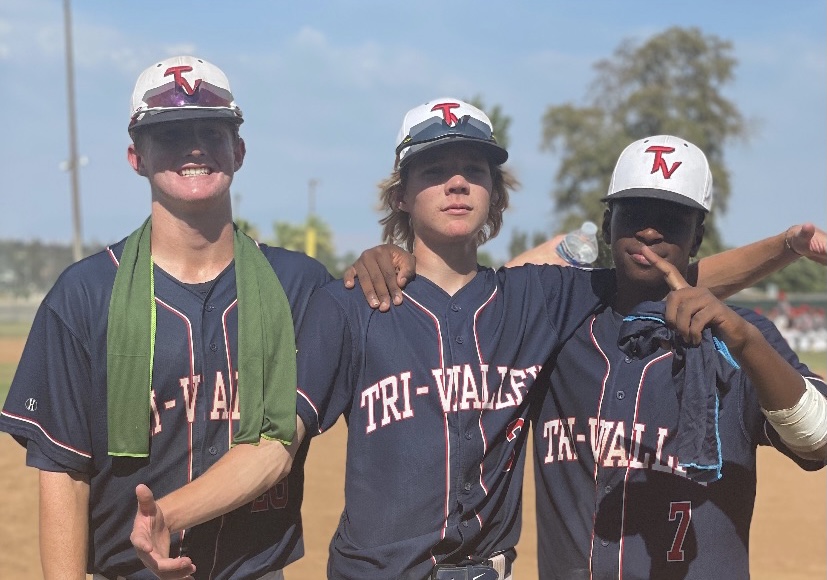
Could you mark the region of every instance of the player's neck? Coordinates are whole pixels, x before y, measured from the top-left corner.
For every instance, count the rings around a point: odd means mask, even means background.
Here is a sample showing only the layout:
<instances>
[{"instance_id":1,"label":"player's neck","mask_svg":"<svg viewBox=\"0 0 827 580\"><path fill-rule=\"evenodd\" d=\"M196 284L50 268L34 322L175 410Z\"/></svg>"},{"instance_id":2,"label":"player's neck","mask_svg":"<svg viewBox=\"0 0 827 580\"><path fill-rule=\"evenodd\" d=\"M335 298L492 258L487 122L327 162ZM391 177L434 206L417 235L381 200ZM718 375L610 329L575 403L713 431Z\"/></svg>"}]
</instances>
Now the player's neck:
<instances>
[{"instance_id":1,"label":"player's neck","mask_svg":"<svg viewBox=\"0 0 827 580\"><path fill-rule=\"evenodd\" d=\"M416 259L416 272L427 278L452 296L472 280L477 273L477 255L476 246L462 245L458 244L440 248L437 252L425 242L421 240L416 240L413 253Z\"/></svg>"},{"instance_id":2,"label":"player's neck","mask_svg":"<svg viewBox=\"0 0 827 580\"><path fill-rule=\"evenodd\" d=\"M185 216L174 215L158 204L154 203L152 211L152 235L151 240L153 261L163 270L178 280L185 283L198 283L213 280L222 272L233 259L233 224L230 212L210 212Z\"/></svg>"},{"instance_id":3,"label":"player's neck","mask_svg":"<svg viewBox=\"0 0 827 580\"><path fill-rule=\"evenodd\" d=\"M646 301L659 301L664 299L670 290L665 284L654 287L648 287L643 285L632 283L619 279L617 283L617 292L613 304L613 309L618 313L624 315L630 314L639 303Z\"/></svg>"}]
</instances>

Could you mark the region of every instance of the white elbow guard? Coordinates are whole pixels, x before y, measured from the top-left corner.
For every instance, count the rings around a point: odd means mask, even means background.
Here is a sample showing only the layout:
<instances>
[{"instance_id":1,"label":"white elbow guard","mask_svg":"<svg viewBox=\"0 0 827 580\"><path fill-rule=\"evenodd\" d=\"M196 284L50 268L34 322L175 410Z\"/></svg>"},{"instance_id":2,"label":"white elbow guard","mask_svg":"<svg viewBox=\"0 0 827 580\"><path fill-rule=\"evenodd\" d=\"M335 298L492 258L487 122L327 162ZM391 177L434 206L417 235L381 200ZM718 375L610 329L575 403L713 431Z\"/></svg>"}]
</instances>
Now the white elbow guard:
<instances>
[{"instance_id":1,"label":"white elbow guard","mask_svg":"<svg viewBox=\"0 0 827 580\"><path fill-rule=\"evenodd\" d=\"M798 452L813 452L827 443L827 399L814 387L810 381L804 378L805 386L805 392L797 403L792 408L773 411L768 411L762 408L762 411L786 445L792 450Z\"/></svg>"}]
</instances>

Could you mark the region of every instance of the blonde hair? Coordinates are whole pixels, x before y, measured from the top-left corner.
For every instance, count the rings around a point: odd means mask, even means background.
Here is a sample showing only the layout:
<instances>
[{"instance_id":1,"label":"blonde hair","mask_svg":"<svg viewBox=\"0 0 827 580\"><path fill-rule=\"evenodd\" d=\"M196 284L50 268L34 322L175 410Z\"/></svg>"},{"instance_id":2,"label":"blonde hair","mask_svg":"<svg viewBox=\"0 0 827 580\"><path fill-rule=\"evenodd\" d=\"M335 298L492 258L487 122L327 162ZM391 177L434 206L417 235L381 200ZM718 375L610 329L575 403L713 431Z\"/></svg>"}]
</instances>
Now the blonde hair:
<instances>
[{"instance_id":1,"label":"blonde hair","mask_svg":"<svg viewBox=\"0 0 827 580\"><path fill-rule=\"evenodd\" d=\"M389 177L379 183L379 211L388 213L378 221L383 227L382 238L384 242L393 243L403 246L407 251L412 252L415 236L409 214L399 208L399 202L404 194L409 165L402 168L395 167ZM492 181L492 187L488 217L484 226L477 234L477 246L481 245L498 234L502 226L503 212L508 208L510 192L519 188L519 180L505 167L489 162Z\"/></svg>"}]
</instances>

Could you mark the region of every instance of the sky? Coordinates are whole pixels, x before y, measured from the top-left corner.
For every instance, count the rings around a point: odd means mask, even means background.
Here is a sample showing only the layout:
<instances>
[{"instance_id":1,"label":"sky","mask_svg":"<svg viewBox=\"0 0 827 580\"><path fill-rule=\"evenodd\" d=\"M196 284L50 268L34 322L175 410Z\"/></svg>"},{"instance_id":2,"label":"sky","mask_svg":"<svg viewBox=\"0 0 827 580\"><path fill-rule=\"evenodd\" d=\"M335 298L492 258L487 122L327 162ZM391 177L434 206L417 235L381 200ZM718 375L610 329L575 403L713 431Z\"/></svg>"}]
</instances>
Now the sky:
<instances>
[{"instance_id":1,"label":"sky","mask_svg":"<svg viewBox=\"0 0 827 580\"><path fill-rule=\"evenodd\" d=\"M624 39L640 42L673 26L695 27L733 43L737 76L724 92L738 106L753 128L751 140L726 148L732 193L728 212L718 218L725 244L738 245L778 233L795 223L811 221L827 229L827 4L822 0L699 0L677 3L630 0L444 1L393 2L386 0L196 2L77 0L71 4L78 152L86 161L79 174L83 238L86 243L110 243L128 235L149 213L149 185L127 165L129 102L136 78L143 69L168 56L191 53L224 69L245 119L242 129L248 155L232 186L236 213L270 236L274 221L303 222L311 208L310 180L317 181L312 205L317 215L332 227L339 253L357 252L381 242L376 184L392 169L396 136L405 111L435 97L481 98L511 117L509 164L523 184L505 215L502 233L482 248L504 262L513 229L553 234L558 230L550 195L560 155L540 150L542 115L550 105L585 104L597 60L609 57ZM0 167L0 238L72 242L71 175L60 167L69 157L63 1L55 0L0 0Z\"/></svg>"}]
</instances>

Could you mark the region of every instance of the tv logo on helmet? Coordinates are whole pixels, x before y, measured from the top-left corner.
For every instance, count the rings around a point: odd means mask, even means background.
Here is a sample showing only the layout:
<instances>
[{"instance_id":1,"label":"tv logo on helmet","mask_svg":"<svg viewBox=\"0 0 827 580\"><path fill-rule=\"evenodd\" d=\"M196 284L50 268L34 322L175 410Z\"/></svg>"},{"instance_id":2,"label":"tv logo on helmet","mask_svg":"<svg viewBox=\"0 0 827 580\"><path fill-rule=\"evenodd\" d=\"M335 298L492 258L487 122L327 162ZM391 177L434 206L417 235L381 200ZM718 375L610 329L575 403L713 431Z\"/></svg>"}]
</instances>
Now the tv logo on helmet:
<instances>
[{"instance_id":1,"label":"tv logo on helmet","mask_svg":"<svg viewBox=\"0 0 827 580\"><path fill-rule=\"evenodd\" d=\"M168 68L164 74L165 77L172 75L175 83L182 88L187 95L192 96L198 89L203 79L196 79L194 86L190 85L186 78L182 76L182 72L190 72L194 69L191 66L183 65Z\"/></svg>"},{"instance_id":2,"label":"tv logo on helmet","mask_svg":"<svg viewBox=\"0 0 827 580\"><path fill-rule=\"evenodd\" d=\"M453 126L457 124L459 120L457 116L453 113L451 109L458 108L461 106L457 103L442 103L434 106L431 110L434 111L441 110L444 122L450 126Z\"/></svg>"},{"instance_id":3,"label":"tv logo on helmet","mask_svg":"<svg viewBox=\"0 0 827 580\"><path fill-rule=\"evenodd\" d=\"M683 162L678 161L673 164L671 168L667 168L666 160L661 156L665 153L673 153L676 148L665 146L651 146L645 151L655 153L655 156L651 173L652 174L661 169L665 179L669 179L673 173Z\"/></svg>"}]
</instances>

